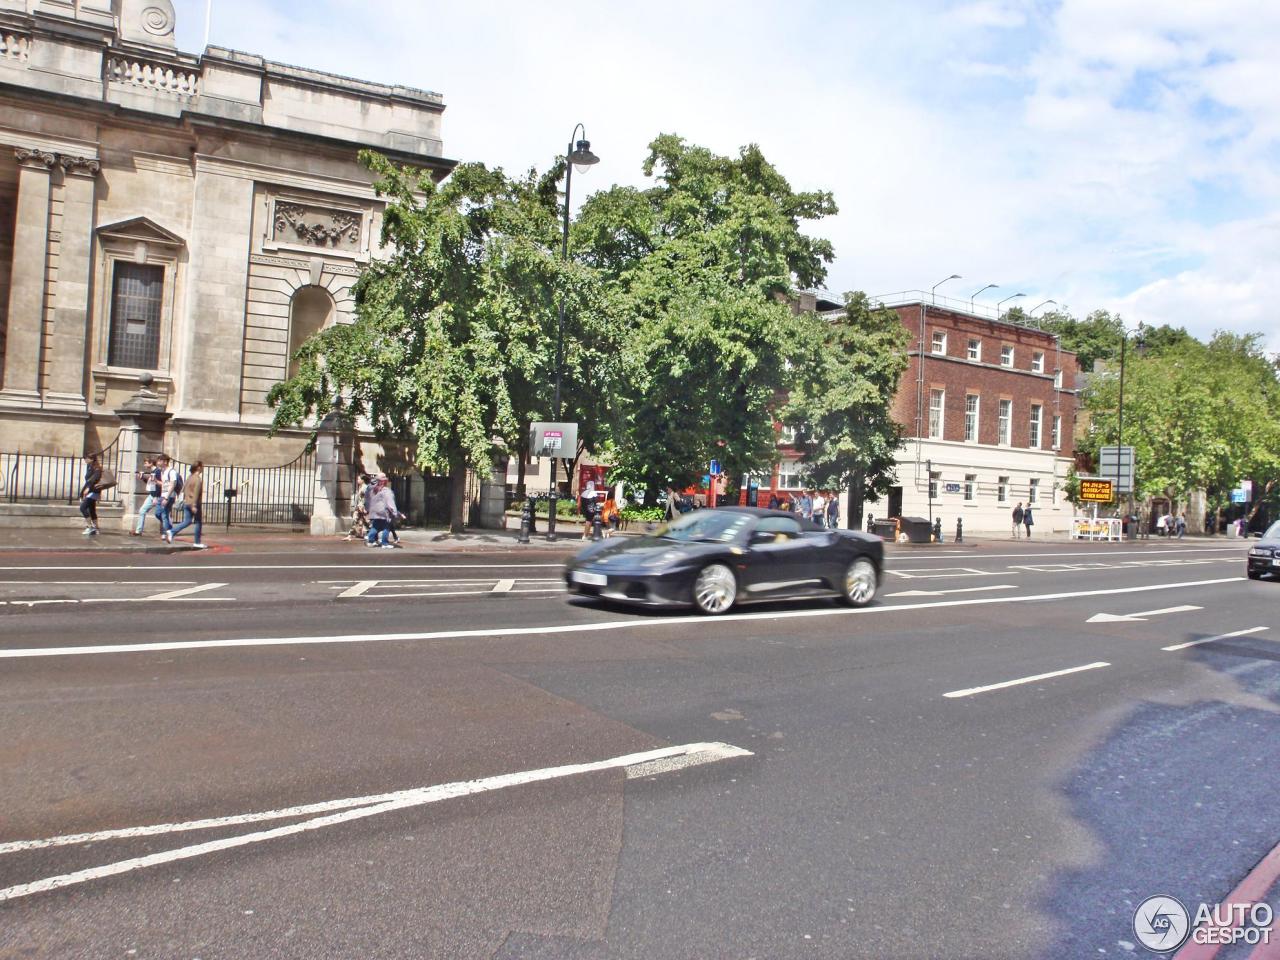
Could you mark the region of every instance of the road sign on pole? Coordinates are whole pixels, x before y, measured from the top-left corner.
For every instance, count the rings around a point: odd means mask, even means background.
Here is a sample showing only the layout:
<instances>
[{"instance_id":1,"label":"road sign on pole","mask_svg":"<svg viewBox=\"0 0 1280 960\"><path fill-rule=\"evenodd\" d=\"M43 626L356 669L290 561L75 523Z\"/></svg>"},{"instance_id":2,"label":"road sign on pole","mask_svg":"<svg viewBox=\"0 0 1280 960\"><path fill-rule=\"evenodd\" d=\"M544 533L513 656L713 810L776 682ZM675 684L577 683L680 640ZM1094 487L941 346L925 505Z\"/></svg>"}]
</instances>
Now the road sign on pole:
<instances>
[{"instance_id":1,"label":"road sign on pole","mask_svg":"<svg viewBox=\"0 0 1280 960\"><path fill-rule=\"evenodd\" d=\"M1115 482L1115 493L1128 494L1134 492L1134 476L1136 465L1136 457L1133 446L1102 446L1099 453L1099 477L1111 479Z\"/></svg>"}]
</instances>

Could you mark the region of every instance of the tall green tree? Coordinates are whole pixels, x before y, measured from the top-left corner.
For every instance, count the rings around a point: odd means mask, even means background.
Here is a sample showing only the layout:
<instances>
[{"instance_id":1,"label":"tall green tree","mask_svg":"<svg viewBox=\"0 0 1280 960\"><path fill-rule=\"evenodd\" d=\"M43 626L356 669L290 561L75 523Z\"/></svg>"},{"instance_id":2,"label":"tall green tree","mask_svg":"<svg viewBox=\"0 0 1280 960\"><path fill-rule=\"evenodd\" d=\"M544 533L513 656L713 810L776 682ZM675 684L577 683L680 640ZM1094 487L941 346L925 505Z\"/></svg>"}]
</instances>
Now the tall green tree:
<instances>
[{"instance_id":1,"label":"tall green tree","mask_svg":"<svg viewBox=\"0 0 1280 960\"><path fill-rule=\"evenodd\" d=\"M391 255L370 265L356 285L356 321L331 327L307 341L296 354L300 372L271 390L275 429L306 422L335 408L371 424L378 438L408 444L420 469L453 479L451 529L462 530L466 470L489 470L496 439L517 446L530 418L549 412L556 318L554 291L567 298L572 342L584 342L583 329L592 326L596 358L609 355L607 311L592 272L561 261L558 255L556 170L544 177L532 172L516 179L479 164L461 164L441 186L427 175L397 167L379 155L366 153L361 158L377 176L376 191L386 200L381 241ZM575 349L567 352L574 371L590 366L594 359Z\"/></svg>"},{"instance_id":2,"label":"tall green tree","mask_svg":"<svg viewBox=\"0 0 1280 960\"><path fill-rule=\"evenodd\" d=\"M670 482L684 484L704 472L709 459L720 459L731 477L765 469L776 457L775 415L794 371L815 337L812 318L797 317L781 300L797 288L820 285L833 254L829 241L803 234L801 225L837 212L830 193L796 191L755 145L743 148L736 157L724 157L669 134L654 139L642 170L654 183L647 190L620 186L589 198L573 230L573 245L584 263L599 269L615 307L631 324L623 375L602 403L622 473L653 489Z\"/></svg>"},{"instance_id":3,"label":"tall green tree","mask_svg":"<svg viewBox=\"0 0 1280 960\"><path fill-rule=\"evenodd\" d=\"M804 475L811 486L850 490L849 528L861 528L865 502L885 496L895 481L896 453L903 445L903 428L893 419L891 407L901 377L908 364L907 350L912 337L893 310L873 307L864 292L847 294L844 315L821 325L819 339L799 370L782 420L795 429L796 444L804 453Z\"/></svg>"}]
</instances>

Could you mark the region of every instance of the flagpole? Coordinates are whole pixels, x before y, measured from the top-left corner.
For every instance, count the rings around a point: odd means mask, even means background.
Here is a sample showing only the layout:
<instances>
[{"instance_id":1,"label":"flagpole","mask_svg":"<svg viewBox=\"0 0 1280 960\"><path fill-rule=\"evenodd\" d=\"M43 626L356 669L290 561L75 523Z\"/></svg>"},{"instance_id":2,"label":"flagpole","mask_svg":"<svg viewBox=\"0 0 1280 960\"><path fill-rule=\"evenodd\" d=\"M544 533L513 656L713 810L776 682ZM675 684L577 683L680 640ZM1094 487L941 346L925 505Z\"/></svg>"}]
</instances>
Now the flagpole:
<instances>
[{"instance_id":1,"label":"flagpole","mask_svg":"<svg viewBox=\"0 0 1280 960\"><path fill-rule=\"evenodd\" d=\"M211 31L212 8L213 0L207 0L206 5L205 33L204 46L204 50L209 47Z\"/></svg>"}]
</instances>

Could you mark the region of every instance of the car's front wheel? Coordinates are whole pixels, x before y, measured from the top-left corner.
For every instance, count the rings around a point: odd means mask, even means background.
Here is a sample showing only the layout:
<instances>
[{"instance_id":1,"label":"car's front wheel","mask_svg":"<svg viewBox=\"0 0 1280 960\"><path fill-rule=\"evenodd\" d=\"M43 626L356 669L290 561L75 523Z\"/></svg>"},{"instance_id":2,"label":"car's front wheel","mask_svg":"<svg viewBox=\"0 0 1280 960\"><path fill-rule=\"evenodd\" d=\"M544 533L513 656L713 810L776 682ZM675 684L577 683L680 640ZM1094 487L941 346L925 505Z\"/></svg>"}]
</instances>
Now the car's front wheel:
<instances>
[{"instance_id":1,"label":"car's front wheel","mask_svg":"<svg viewBox=\"0 0 1280 960\"><path fill-rule=\"evenodd\" d=\"M1257 580L1262 578L1262 572L1252 569L1248 569L1247 572L1248 578L1252 580Z\"/></svg>"},{"instance_id":2,"label":"car's front wheel","mask_svg":"<svg viewBox=\"0 0 1280 960\"><path fill-rule=\"evenodd\" d=\"M695 580L693 588L693 601L695 606L702 614L715 615L727 612L735 603L738 588L736 578L728 566L718 563L712 563L700 570Z\"/></svg>"},{"instance_id":3,"label":"car's front wheel","mask_svg":"<svg viewBox=\"0 0 1280 960\"><path fill-rule=\"evenodd\" d=\"M852 607L862 607L872 602L877 592L878 580L874 564L866 557L858 557L850 564L845 574L842 593L844 602Z\"/></svg>"}]
</instances>

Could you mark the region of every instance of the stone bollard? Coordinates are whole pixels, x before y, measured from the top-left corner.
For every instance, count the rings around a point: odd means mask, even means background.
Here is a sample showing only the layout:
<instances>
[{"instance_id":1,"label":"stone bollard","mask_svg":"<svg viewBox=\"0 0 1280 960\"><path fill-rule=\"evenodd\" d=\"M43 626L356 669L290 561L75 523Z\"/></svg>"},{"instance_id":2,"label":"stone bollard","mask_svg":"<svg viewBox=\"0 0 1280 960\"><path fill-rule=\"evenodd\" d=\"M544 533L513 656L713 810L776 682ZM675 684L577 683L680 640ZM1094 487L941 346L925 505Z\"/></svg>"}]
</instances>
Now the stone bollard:
<instances>
[{"instance_id":1,"label":"stone bollard","mask_svg":"<svg viewBox=\"0 0 1280 960\"><path fill-rule=\"evenodd\" d=\"M532 524L533 504L532 499L527 497L524 502L521 513L520 530L517 539L517 543L526 544L530 543L530 536Z\"/></svg>"},{"instance_id":2,"label":"stone bollard","mask_svg":"<svg viewBox=\"0 0 1280 960\"><path fill-rule=\"evenodd\" d=\"M955 543L963 543L963 518L957 518L956 526Z\"/></svg>"},{"instance_id":3,"label":"stone bollard","mask_svg":"<svg viewBox=\"0 0 1280 960\"><path fill-rule=\"evenodd\" d=\"M933 533L935 542L939 543L943 543L942 526L941 516L935 519Z\"/></svg>"}]
</instances>

